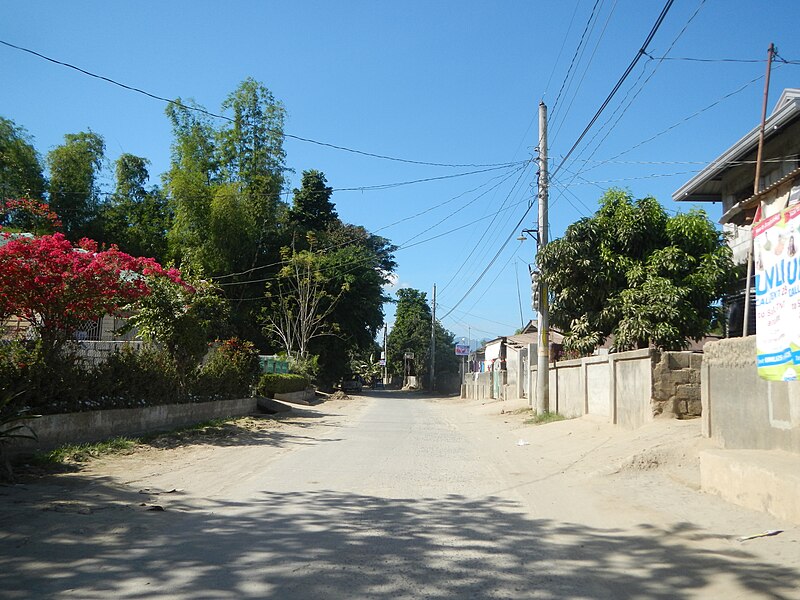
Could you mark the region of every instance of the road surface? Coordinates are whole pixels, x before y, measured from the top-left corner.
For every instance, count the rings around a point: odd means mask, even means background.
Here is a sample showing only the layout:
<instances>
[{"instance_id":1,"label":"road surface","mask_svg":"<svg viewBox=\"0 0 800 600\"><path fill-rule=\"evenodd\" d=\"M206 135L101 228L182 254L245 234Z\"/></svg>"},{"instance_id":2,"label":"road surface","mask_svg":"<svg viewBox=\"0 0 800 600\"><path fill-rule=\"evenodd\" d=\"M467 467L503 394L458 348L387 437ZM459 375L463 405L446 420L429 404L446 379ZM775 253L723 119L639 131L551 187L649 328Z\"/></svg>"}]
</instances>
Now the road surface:
<instances>
[{"instance_id":1,"label":"road surface","mask_svg":"<svg viewBox=\"0 0 800 600\"><path fill-rule=\"evenodd\" d=\"M583 419L539 426L525 425L520 415L499 413L504 405L376 392L370 395L319 405L257 435L101 459L82 471L0 488L0 598L170 599L497 598L585 599L800 598L800 537L794 528L761 514L738 508L696 491L696 450L703 445L697 422L659 422L633 433ZM741 542L735 538L767 529L784 529L779 536Z\"/></svg>"}]
</instances>

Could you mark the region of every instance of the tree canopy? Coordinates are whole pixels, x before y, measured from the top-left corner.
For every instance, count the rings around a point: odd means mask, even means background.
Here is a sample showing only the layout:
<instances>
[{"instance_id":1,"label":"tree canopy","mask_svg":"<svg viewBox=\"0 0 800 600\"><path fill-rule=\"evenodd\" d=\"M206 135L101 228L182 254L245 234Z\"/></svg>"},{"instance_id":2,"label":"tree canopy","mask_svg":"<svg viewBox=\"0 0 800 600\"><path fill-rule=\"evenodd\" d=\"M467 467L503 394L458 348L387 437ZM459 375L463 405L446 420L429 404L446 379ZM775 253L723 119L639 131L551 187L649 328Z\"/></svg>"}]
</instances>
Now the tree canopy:
<instances>
[{"instance_id":1,"label":"tree canopy","mask_svg":"<svg viewBox=\"0 0 800 600\"><path fill-rule=\"evenodd\" d=\"M425 292L410 288L404 288L397 291L397 300L395 322L388 336L387 343L388 365L393 373L403 373L404 357L405 352L413 352L416 375L429 386L431 351L430 353L432 311L428 304ZM458 360L454 352L454 335L443 327L437 319L434 326L436 341L436 373L458 372Z\"/></svg>"},{"instance_id":2,"label":"tree canopy","mask_svg":"<svg viewBox=\"0 0 800 600\"><path fill-rule=\"evenodd\" d=\"M0 116L0 200L26 197L42 200L46 188L41 159L25 129L16 125L13 121Z\"/></svg>"},{"instance_id":3,"label":"tree canopy","mask_svg":"<svg viewBox=\"0 0 800 600\"><path fill-rule=\"evenodd\" d=\"M329 384L351 369L353 359L362 364L375 352L374 339L384 320L383 305L388 299L383 289L395 268L393 245L386 239L340 219L324 172L314 169L305 170L290 205L282 196L290 189L284 141L285 108L264 85L248 77L225 99L220 108L229 118L214 122L194 101L177 99L165 108L173 133L170 164L160 187L151 185L147 158L122 153L115 162L113 192L101 194L98 183L105 160L104 138L90 131L65 135L65 142L48 153L49 192L37 163L38 157L24 130L7 120L0 121L0 182L18 198L0 203L0 225L19 231L39 234L61 229L72 243L88 234L103 246L117 246L124 252L171 262L198 280L213 281L214 292L225 305L225 321L230 321L230 334L253 341L263 353L285 352L305 357L318 367L319 383ZM166 333L183 305L187 291L160 281L142 313L152 315ZM303 313L317 320L304 336L285 335L298 324L286 317ZM51 205L26 202L23 192L44 195ZM156 328L141 327L140 333L156 338Z\"/></svg>"},{"instance_id":4,"label":"tree canopy","mask_svg":"<svg viewBox=\"0 0 800 600\"><path fill-rule=\"evenodd\" d=\"M50 206L61 218L65 235L69 239L75 241L85 236L97 236L96 222L100 200L98 186L98 177L104 161L105 143L102 137L94 132L89 131L65 135L63 144L50 151L46 157L50 176L49 183L49 194Z\"/></svg>"},{"instance_id":5,"label":"tree canopy","mask_svg":"<svg viewBox=\"0 0 800 600\"><path fill-rule=\"evenodd\" d=\"M584 218L569 226L563 236L544 247L537 257L541 278L548 287L551 324L565 332L565 350L586 356L612 335L615 349L622 350L652 346L668 349L686 348L689 339L699 340L710 331L719 317L718 301L729 289L735 275L731 252L723 237L703 211L696 210L670 217L653 197L634 200L629 192L612 188L602 197L600 209L591 217Z\"/></svg>"}]
</instances>

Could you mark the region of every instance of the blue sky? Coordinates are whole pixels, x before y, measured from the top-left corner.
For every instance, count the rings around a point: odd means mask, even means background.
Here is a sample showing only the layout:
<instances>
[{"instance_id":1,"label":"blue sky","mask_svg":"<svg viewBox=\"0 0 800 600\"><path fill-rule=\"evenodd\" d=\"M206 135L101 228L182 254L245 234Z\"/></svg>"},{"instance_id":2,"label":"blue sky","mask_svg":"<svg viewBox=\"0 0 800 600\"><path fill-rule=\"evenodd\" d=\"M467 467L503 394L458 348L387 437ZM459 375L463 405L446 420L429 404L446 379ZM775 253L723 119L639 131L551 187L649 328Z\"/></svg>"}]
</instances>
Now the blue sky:
<instances>
[{"instance_id":1,"label":"blue sky","mask_svg":"<svg viewBox=\"0 0 800 600\"><path fill-rule=\"evenodd\" d=\"M664 4L650 0L380 2L376 1L308 2L237 1L49 2L6 2L0 20L0 39L165 97L193 98L211 111L248 75L264 83L287 108L286 133L354 149L416 161L466 165L487 165L530 160L537 142L537 104L543 99L550 109L550 156L553 167L560 163L642 45ZM611 103L557 175L550 192L550 238L560 236L568 224L595 211L603 190L614 185L629 188L636 197L655 195L670 211L691 209L671 203L671 193L755 125L760 117L766 50L773 41L783 59L800 61L800 3L790 0L765 3L734 0L676 0L649 47L651 57L754 60L762 62L699 62L642 58ZM515 226L535 197L535 170L512 167L387 189L336 192L333 197L341 217L406 246L397 252L397 285L429 291L438 284L438 316L451 312L442 323L459 337L488 338L508 334L532 317L527 264L533 261L534 241L518 242ZM162 103L0 45L0 114L27 128L42 154L62 141L64 135L89 128L105 137L109 162L125 151L149 158L154 183L168 167L171 134ZM289 139L285 146L294 186L305 168L323 170L333 188L363 187L459 174L489 168L429 166L377 159ZM785 87L800 87L800 65L782 64L773 71L769 110ZM534 204L522 226L535 228L537 208ZM713 220L719 219L719 206L707 206ZM583 50L575 52L585 29Z\"/></svg>"}]
</instances>

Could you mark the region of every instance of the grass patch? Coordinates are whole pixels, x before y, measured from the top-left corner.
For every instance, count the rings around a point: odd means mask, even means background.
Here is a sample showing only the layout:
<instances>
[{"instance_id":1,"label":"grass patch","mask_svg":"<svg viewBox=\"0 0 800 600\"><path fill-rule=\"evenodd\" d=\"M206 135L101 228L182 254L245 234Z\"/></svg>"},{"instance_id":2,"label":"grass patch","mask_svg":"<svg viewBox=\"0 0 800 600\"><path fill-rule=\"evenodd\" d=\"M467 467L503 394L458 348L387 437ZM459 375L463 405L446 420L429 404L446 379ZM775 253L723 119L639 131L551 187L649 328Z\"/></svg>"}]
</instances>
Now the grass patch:
<instances>
[{"instance_id":1,"label":"grass patch","mask_svg":"<svg viewBox=\"0 0 800 600\"><path fill-rule=\"evenodd\" d=\"M49 452L36 455L35 462L40 465L62 465L68 463L81 463L104 455L121 453L130 451L139 444L139 440L135 438L118 437L106 441L74 445L65 445Z\"/></svg>"},{"instance_id":2,"label":"grass patch","mask_svg":"<svg viewBox=\"0 0 800 600\"><path fill-rule=\"evenodd\" d=\"M553 422L565 420L564 416L554 412L545 412L541 414L536 414L531 418L525 420L524 424L540 425Z\"/></svg>"}]
</instances>

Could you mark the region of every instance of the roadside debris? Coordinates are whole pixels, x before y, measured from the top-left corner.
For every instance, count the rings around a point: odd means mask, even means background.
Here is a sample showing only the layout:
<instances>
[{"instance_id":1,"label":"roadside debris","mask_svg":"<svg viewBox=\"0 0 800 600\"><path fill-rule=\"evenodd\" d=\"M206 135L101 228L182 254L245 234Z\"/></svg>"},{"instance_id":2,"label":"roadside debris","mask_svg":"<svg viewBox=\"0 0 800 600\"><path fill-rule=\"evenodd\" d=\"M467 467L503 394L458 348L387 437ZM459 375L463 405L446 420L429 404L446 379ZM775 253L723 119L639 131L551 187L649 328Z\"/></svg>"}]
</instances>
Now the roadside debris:
<instances>
[{"instance_id":1,"label":"roadside debris","mask_svg":"<svg viewBox=\"0 0 800 600\"><path fill-rule=\"evenodd\" d=\"M737 541L742 542L749 540L766 537L774 536L784 532L782 530L768 530L761 533L750 535L748 536L744 536L737 538Z\"/></svg>"},{"instance_id":2,"label":"roadside debris","mask_svg":"<svg viewBox=\"0 0 800 600\"><path fill-rule=\"evenodd\" d=\"M530 444L528 441L521 439L517 442L517 446L521 446L530 445Z\"/></svg>"}]
</instances>

